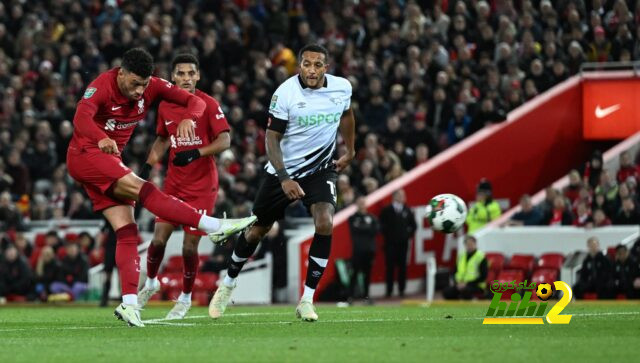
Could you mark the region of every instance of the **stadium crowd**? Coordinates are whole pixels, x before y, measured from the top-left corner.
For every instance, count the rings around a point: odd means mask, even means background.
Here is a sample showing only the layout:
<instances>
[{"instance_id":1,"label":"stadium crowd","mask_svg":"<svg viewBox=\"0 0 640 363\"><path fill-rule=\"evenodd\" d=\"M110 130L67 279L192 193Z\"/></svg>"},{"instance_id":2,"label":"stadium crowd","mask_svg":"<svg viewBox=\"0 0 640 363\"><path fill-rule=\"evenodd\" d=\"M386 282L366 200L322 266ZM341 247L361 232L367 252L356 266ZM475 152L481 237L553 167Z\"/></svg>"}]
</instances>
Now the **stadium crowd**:
<instances>
[{"instance_id":1,"label":"stadium crowd","mask_svg":"<svg viewBox=\"0 0 640 363\"><path fill-rule=\"evenodd\" d=\"M640 5L625 0L563 1L450 1L372 0L348 1L294 0L159 1L142 0L70 1L2 0L0 10L0 231L23 230L28 220L97 219L83 191L69 179L64 163L76 104L89 81L99 73L119 64L119 56L127 49L140 45L155 55L157 76L168 78L171 58L178 52L192 52L200 58L202 79L197 87L219 100L232 127L232 148L217 157L221 184L216 214L243 215L250 209L265 159L264 130L269 99L277 86L296 71L296 52L306 43L317 42L327 47L332 55L330 72L350 79L354 90L353 108L358 122L357 159L338 181L339 209L353 203L357 196L367 194L483 127L504 120L508 112L579 71L582 62L621 61L640 58ZM154 135L154 113L138 127L122 158L135 171L145 159ZM162 184L163 167L152 171L152 181ZM0 232L4 247L13 242L14 235ZM620 193L605 186L604 195L608 201ZM290 215L305 215L304 208L291 208Z\"/></svg>"}]
</instances>

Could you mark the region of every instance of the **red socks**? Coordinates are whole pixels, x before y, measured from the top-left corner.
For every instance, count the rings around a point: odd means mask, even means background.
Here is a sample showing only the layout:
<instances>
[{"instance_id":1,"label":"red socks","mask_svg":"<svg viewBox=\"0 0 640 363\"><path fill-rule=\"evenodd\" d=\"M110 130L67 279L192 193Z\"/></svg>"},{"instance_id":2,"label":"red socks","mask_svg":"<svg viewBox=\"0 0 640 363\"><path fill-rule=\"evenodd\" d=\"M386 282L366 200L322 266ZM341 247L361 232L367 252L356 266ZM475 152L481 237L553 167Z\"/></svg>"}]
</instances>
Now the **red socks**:
<instances>
[{"instance_id":1,"label":"red socks","mask_svg":"<svg viewBox=\"0 0 640 363\"><path fill-rule=\"evenodd\" d=\"M116 231L117 244L116 249L116 263L120 277L123 295L133 294L137 294L140 266L140 260L137 250L137 246L140 240L137 225L132 223L122 227Z\"/></svg>"},{"instance_id":2,"label":"red socks","mask_svg":"<svg viewBox=\"0 0 640 363\"><path fill-rule=\"evenodd\" d=\"M187 294L192 292L193 287L195 280L199 263L199 259L197 254L190 255L183 255L183 293Z\"/></svg>"},{"instance_id":3,"label":"red socks","mask_svg":"<svg viewBox=\"0 0 640 363\"><path fill-rule=\"evenodd\" d=\"M159 268L164 256L165 250L165 246L157 247L152 242L149 246L147 253L147 276L150 278L156 278Z\"/></svg>"},{"instance_id":4,"label":"red socks","mask_svg":"<svg viewBox=\"0 0 640 363\"><path fill-rule=\"evenodd\" d=\"M162 192L153 184L149 182L145 182L142 187L139 194L139 200L142 205L151 212L162 219L179 224L197 228L202 215L197 213L195 209L174 197L168 195Z\"/></svg>"}]
</instances>

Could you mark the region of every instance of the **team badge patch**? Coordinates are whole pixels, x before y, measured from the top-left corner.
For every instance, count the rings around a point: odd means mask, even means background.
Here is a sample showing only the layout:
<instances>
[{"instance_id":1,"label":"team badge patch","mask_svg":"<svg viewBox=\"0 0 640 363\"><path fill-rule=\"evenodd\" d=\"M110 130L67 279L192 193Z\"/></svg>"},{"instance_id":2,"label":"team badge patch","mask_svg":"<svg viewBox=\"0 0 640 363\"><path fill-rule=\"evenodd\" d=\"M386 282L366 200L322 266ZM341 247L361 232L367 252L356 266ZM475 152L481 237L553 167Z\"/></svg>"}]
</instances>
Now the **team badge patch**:
<instances>
[{"instance_id":1,"label":"team badge patch","mask_svg":"<svg viewBox=\"0 0 640 363\"><path fill-rule=\"evenodd\" d=\"M88 99L92 97L95 93L97 89L93 87L90 87L85 90L83 97L84 99Z\"/></svg>"},{"instance_id":2,"label":"team badge patch","mask_svg":"<svg viewBox=\"0 0 640 363\"><path fill-rule=\"evenodd\" d=\"M270 109L273 110L276 108L278 96L277 95L273 95L272 100L271 98Z\"/></svg>"}]
</instances>

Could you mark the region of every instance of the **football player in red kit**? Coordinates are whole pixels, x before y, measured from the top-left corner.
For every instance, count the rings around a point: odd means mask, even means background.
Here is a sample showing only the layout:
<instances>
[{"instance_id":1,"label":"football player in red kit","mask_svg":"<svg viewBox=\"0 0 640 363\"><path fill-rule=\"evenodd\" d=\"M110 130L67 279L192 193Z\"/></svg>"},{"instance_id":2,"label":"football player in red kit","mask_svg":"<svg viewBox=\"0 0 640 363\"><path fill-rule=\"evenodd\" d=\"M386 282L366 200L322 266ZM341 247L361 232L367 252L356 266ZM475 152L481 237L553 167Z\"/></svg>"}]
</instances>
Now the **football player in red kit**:
<instances>
[{"instance_id":1,"label":"football player in red kit","mask_svg":"<svg viewBox=\"0 0 640 363\"><path fill-rule=\"evenodd\" d=\"M173 59L171 78L175 85L202 99L207 104L203 116L194 119L195 135L194 139L187 141L179 140L177 120L188 111L184 107L164 101L159 104L157 120L157 137L140 174L143 179L147 179L151 169L170 147L168 170L162 191L189 204L202 214L209 215L213 213L218 189L218 175L213 155L222 152L230 147L229 125L219 104L214 98L195 88L200 78L199 63L196 57L190 54L180 54ZM183 319L191 306L191 294L199 263L197 250L199 242L204 233L190 226L183 226L184 234L182 254L183 258L183 290L174 307L167 315L167 319ZM177 224L157 217L154 234L147 256L147 279L144 287L139 294L139 304L142 308L153 295L161 289L157 274L164 255L166 244Z\"/></svg>"},{"instance_id":2,"label":"football player in red kit","mask_svg":"<svg viewBox=\"0 0 640 363\"><path fill-rule=\"evenodd\" d=\"M174 223L195 227L209 234L209 238L216 244L252 224L256 217L233 220L221 220L197 213L195 209L181 201L162 192L151 183L141 179L123 164L120 155L138 122L144 120L151 104L157 100L164 100L185 107L185 114L178 120L177 139L186 142L195 139L194 120L202 116L206 108L206 103L198 97L177 87L165 80L151 76L154 67L151 55L143 49L135 48L124 53L121 66L102 73L88 87L78 104L74 118L74 133L68 149L67 164L70 175L83 186L92 202L95 211L101 211L116 232L117 241L116 262L121 280L123 303L116 308L115 315L132 326L145 326L140 318L137 294L139 271L139 257L136 249L140 238L133 214L133 206L136 201L157 216Z\"/></svg>"}]
</instances>

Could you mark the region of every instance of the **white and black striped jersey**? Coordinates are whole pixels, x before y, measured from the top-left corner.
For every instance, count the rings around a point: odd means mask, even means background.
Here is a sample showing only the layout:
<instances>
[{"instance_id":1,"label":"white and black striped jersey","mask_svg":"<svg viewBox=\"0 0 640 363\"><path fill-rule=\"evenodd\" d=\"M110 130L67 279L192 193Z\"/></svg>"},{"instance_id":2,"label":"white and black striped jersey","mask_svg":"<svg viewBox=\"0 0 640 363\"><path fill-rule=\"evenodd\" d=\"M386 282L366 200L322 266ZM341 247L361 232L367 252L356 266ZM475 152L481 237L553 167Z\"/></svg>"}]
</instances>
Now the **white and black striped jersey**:
<instances>
[{"instance_id":1,"label":"white and black striped jersey","mask_svg":"<svg viewBox=\"0 0 640 363\"><path fill-rule=\"evenodd\" d=\"M269 108L270 115L268 128L283 133L283 137L280 143L285 167L290 176L295 179L310 175L331 165L336 147L336 138L342 113L350 108L352 89L350 82L344 78L326 74L323 87L316 89L307 88L298 75L291 77L280 85L272 97ZM265 168L268 173L275 175L275 170L269 161Z\"/></svg>"}]
</instances>

